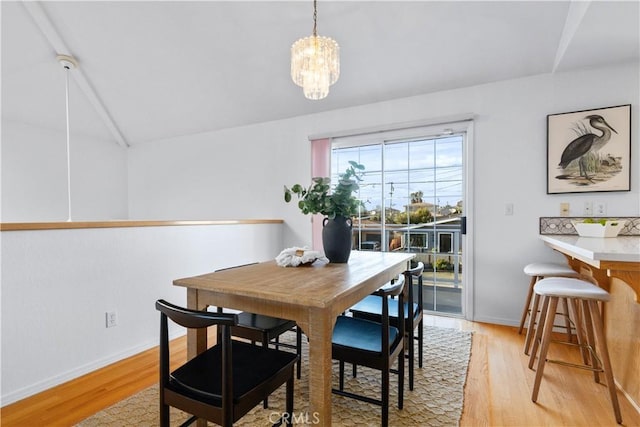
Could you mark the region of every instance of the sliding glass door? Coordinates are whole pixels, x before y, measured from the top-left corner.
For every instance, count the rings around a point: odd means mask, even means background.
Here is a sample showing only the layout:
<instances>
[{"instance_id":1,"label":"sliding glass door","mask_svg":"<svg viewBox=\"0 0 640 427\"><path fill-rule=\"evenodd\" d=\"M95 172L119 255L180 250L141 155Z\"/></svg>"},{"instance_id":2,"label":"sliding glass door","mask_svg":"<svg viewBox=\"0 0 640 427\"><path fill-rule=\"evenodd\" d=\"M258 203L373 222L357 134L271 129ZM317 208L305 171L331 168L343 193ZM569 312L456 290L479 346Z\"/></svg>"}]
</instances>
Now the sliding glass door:
<instances>
[{"instance_id":1,"label":"sliding glass door","mask_svg":"<svg viewBox=\"0 0 640 427\"><path fill-rule=\"evenodd\" d=\"M348 167L348 162L353 160L365 165L359 196L364 206L354 222L353 249L379 251L403 251L416 253L416 259L425 263L423 295L425 310L463 316L463 263L464 167L463 161L466 133L449 134L376 140L379 136L339 139L333 142L331 162L332 181Z\"/></svg>"}]
</instances>

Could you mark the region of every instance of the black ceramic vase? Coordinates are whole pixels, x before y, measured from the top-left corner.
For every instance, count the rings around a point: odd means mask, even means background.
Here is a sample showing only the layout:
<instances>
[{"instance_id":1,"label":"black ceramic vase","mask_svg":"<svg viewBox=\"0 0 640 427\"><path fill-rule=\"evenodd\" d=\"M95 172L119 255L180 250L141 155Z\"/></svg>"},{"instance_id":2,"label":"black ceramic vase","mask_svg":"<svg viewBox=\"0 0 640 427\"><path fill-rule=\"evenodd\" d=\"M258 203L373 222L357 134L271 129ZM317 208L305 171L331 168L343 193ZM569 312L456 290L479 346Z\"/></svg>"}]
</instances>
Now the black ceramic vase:
<instances>
[{"instance_id":1,"label":"black ceramic vase","mask_svg":"<svg viewBox=\"0 0 640 427\"><path fill-rule=\"evenodd\" d=\"M347 263L350 255L352 244L352 219L337 215L334 219L324 218L322 234L323 244L325 255L331 263Z\"/></svg>"}]
</instances>

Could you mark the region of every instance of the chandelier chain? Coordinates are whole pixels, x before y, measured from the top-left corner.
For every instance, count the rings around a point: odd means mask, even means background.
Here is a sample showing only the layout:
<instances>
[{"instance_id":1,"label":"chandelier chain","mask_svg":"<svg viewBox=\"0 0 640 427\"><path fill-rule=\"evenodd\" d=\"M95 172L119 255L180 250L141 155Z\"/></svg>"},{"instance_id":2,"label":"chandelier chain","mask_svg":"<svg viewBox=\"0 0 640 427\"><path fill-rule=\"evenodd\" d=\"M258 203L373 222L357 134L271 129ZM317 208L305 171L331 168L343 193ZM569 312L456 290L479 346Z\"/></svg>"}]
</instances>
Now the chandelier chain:
<instances>
[{"instance_id":1,"label":"chandelier chain","mask_svg":"<svg viewBox=\"0 0 640 427\"><path fill-rule=\"evenodd\" d=\"M316 37L317 37L317 0L314 0L314 11L313 18L314 22L313 31L313 36Z\"/></svg>"}]
</instances>

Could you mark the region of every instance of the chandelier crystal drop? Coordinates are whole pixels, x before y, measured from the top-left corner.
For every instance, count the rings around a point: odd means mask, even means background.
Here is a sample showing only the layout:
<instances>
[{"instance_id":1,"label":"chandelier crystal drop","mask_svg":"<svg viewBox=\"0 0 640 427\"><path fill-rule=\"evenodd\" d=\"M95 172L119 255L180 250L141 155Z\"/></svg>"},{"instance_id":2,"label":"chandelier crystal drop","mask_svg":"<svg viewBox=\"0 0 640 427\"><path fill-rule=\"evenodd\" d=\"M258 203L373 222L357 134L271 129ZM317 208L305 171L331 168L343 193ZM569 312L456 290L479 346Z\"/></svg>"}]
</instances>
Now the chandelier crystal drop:
<instances>
[{"instance_id":1,"label":"chandelier crystal drop","mask_svg":"<svg viewBox=\"0 0 640 427\"><path fill-rule=\"evenodd\" d=\"M339 54L339 47L336 41L330 38L317 35L317 15L316 0L314 0L314 26L312 35L298 40L291 46L291 75L294 83L303 88L304 96L309 99L316 100L325 98L329 92L329 86L337 81L340 73Z\"/></svg>"}]
</instances>

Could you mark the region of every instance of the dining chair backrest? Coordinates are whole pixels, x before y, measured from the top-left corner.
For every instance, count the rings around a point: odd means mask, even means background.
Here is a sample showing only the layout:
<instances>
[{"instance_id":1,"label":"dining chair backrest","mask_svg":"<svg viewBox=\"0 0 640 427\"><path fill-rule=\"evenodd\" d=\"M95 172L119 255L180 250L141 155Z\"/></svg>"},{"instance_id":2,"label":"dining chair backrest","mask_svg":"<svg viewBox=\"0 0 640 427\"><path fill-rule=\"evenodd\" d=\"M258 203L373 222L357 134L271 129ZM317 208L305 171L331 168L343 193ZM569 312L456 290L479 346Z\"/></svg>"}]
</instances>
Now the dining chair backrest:
<instances>
[{"instance_id":1,"label":"dining chair backrest","mask_svg":"<svg viewBox=\"0 0 640 427\"><path fill-rule=\"evenodd\" d=\"M424 262L418 262L416 266L409 269L404 273L406 279L405 294L405 298L408 304L408 312L407 319L413 319L415 315L414 308L414 303L417 307L418 312L423 312L423 282ZM414 279L417 279L417 291L418 295L415 295L414 283Z\"/></svg>"},{"instance_id":2,"label":"dining chair backrest","mask_svg":"<svg viewBox=\"0 0 640 427\"><path fill-rule=\"evenodd\" d=\"M397 323L397 327L401 336L404 336L405 329L404 312L404 302L405 276L401 274L391 282L372 293L372 295L380 296L382 301L382 343L385 343L387 348L389 343L389 329L390 325L389 312L389 303L394 300L388 297L398 297L397 301L398 307L397 309L399 318ZM382 346L384 349L385 345Z\"/></svg>"}]
</instances>

